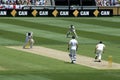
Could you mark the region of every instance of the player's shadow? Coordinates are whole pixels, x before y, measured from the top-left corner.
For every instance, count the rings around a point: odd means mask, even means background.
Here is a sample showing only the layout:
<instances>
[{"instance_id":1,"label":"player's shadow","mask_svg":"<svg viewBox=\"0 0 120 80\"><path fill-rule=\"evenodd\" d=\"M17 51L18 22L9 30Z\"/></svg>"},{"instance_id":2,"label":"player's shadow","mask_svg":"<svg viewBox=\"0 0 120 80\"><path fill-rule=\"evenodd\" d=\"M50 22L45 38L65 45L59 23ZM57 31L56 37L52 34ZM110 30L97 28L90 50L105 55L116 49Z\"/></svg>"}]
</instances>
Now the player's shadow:
<instances>
[{"instance_id":1,"label":"player's shadow","mask_svg":"<svg viewBox=\"0 0 120 80\"><path fill-rule=\"evenodd\" d=\"M63 62L66 64L71 64L71 62Z\"/></svg>"}]
</instances>

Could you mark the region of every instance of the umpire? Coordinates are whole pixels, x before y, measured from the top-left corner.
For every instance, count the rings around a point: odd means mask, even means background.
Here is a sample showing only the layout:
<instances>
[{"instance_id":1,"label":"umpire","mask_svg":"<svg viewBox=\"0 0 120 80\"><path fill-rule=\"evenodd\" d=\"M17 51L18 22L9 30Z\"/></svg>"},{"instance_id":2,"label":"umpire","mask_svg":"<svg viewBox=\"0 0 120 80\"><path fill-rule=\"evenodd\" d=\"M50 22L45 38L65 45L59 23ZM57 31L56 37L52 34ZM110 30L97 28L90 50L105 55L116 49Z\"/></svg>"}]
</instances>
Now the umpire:
<instances>
[{"instance_id":1,"label":"umpire","mask_svg":"<svg viewBox=\"0 0 120 80\"><path fill-rule=\"evenodd\" d=\"M68 49L70 52L69 56L71 60L71 63L75 63L76 61L76 52L78 48L78 42L75 38L75 36L72 36L72 38L69 42L68 45Z\"/></svg>"}]
</instances>

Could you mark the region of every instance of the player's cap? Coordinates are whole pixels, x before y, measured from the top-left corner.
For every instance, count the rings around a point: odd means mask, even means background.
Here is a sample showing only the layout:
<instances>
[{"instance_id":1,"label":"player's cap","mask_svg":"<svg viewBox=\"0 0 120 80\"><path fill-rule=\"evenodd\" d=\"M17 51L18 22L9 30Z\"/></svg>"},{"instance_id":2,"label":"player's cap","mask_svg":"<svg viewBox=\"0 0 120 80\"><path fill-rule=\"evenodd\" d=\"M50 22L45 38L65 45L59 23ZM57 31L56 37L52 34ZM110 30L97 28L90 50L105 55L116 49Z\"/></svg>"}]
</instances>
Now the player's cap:
<instances>
[{"instance_id":1,"label":"player's cap","mask_svg":"<svg viewBox=\"0 0 120 80\"><path fill-rule=\"evenodd\" d=\"M75 36L72 36L72 39L75 39Z\"/></svg>"},{"instance_id":2,"label":"player's cap","mask_svg":"<svg viewBox=\"0 0 120 80\"><path fill-rule=\"evenodd\" d=\"M30 34L32 33L28 32L28 36L32 35Z\"/></svg>"},{"instance_id":3,"label":"player's cap","mask_svg":"<svg viewBox=\"0 0 120 80\"><path fill-rule=\"evenodd\" d=\"M102 43L102 41L98 42L101 43Z\"/></svg>"},{"instance_id":4,"label":"player's cap","mask_svg":"<svg viewBox=\"0 0 120 80\"><path fill-rule=\"evenodd\" d=\"M74 28L73 24L72 26L71 24L71 28Z\"/></svg>"}]
</instances>

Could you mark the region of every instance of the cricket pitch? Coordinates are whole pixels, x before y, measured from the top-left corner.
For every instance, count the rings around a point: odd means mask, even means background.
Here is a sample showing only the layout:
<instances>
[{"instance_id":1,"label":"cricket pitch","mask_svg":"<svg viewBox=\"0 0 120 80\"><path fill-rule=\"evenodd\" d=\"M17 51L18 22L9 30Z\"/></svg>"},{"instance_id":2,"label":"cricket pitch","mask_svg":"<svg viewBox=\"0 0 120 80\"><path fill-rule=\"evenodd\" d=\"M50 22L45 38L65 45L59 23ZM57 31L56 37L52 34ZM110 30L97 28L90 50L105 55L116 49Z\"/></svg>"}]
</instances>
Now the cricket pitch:
<instances>
[{"instance_id":1,"label":"cricket pitch","mask_svg":"<svg viewBox=\"0 0 120 80\"><path fill-rule=\"evenodd\" d=\"M70 61L69 55L68 57L69 52L65 52L57 50L52 49L39 46L35 46L31 49L24 49L20 46L8 46L6 47L10 48L23 51L28 52L35 54L49 57L53 58L67 62L71 62ZM102 62L94 62L94 58L84 56L80 55L77 55L77 59L76 64L82 65L85 66L97 69L120 69L120 64L118 63L114 63L113 61L110 65L109 62L110 61L106 61L102 60Z\"/></svg>"}]
</instances>

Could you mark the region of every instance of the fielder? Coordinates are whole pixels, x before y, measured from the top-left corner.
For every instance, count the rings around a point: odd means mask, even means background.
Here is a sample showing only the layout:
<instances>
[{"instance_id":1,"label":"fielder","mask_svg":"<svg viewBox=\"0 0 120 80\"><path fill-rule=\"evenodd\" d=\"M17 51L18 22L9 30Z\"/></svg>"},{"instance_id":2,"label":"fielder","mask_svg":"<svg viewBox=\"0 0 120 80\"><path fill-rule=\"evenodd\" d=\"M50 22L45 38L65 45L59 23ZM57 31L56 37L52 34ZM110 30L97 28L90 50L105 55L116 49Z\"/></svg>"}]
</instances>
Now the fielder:
<instances>
[{"instance_id":1,"label":"fielder","mask_svg":"<svg viewBox=\"0 0 120 80\"><path fill-rule=\"evenodd\" d=\"M69 42L68 45L68 49L70 52L69 56L71 60L71 63L75 63L76 61L76 52L78 48L78 42L75 38L75 36L72 36L72 38Z\"/></svg>"},{"instance_id":2,"label":"fielder","mask_svg":"<svg viewBox=\"0 0 120 80\"><path fill-rule=\"evenodd\" d=\"M102 42L101 40L96 46L95 51L96 56L95 57L95 62L101 62L102 53L104 53L104 50L105 46Z\"/></svg>"},{"instance_id":3,"label":"fielder","mask_svg":"<svg viewBox=\"0 0 120 80\"><path fill-rule=\"evenodd\" d=\"M67 38L71 38L71 36L76 36L74 37L78 38L75 28L72 24L69 28L69 30L66 35Z\"/></svg>"},{"instance_id":4,"label":"fielder","mask_svg":"<svg viewBox=\"0 0 120 80\"><path fill-rule=\"evenodd\" d=\"M32 48L34 43L33 36L33 32L28 32L27 34L26 32L26 37L24 47L23 45L24 50L26 48Z\"/></svg>"}]
</instances>

